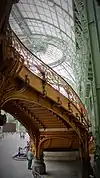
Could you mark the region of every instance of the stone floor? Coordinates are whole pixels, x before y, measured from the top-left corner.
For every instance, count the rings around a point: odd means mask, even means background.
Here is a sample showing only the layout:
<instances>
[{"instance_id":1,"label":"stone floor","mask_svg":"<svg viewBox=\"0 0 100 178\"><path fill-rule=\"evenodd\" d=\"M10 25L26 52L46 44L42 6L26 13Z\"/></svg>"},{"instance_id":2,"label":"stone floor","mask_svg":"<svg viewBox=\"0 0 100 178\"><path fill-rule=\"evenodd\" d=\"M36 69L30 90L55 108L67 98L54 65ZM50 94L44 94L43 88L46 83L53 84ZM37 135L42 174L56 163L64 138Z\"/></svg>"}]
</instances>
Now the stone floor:
<instances>
[{"instance_id":1,"label":"stone floor","mask_svg":"<svg viewBox=\"0 0 100 178\"><path fill-rule=\"evenodd\" d=\"M27 170L27 161L16 161L12 159L12 154L14 154L18 148L18 146L20 146L24 147L26 144L27 139L25 140L20 140L18 133L13 135L6 135L3 140L0 141L0 178L31 178L33 177L30 170ZM62 161L46 161L47 173L44 177L47 178L81 178L80 167L80 162L66 161L68 162Z\"/></svg>"},{"instance_id":2,"label":"stone floor","mask_svg":"<svg viewBox=\"0 0 100 178\"><path fill-rule=\"evenodd\" d=\"M55 161L48 161L50 162L46 162L47 171L47 175L49 175L46 177L55 178L81 178L81 175L79 162L74 161L76 162L70 161L72 162L68 161L59 161L61 162Z\"/></svg>"},{"instance_id":3,"label":"stone floor","mask_svg":"<svg viewBox=\"0 0 100 178\"><path fill-rule=\"evenodd\" d=\"M19 135L17 134L13 134L15 135L9 135L5 136L3 140L0 143L0 178L32 178L31 172L28 170L27 169L27 162L25 161L16 161L12 159L12 155L16 152L19 146L20 146L24 147L26 144L26 140L20 140Z\"/></svg>"}]
</instances>

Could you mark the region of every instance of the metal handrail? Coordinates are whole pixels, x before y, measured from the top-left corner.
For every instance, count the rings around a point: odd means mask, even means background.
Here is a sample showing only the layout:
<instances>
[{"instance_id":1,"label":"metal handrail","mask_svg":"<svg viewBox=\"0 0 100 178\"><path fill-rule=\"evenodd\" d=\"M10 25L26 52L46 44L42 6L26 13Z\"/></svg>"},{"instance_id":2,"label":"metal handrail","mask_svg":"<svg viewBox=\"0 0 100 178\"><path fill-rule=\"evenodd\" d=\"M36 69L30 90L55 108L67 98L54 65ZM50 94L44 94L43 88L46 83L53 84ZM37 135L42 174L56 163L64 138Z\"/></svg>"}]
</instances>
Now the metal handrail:
<instances>
[{"instance_id":1,"label":"metal handrail","mask_svg":"<svg viewBox=\"0 0 100 178\"><path fill-rule=\"evenodd\" d=\"M24 61L24 65L33 73L42 79L44 78L48 84L49 84L62 94L67 98L68 98L70 102L72 102L77 109L82 113L83 119L81 121L83 125L87 126L87 128L89 127L89 123L87 119L87 114L86 110L79 97L69 84L57 73L51 68L47 65L35 55L23 44L14 32L10 29L10 33L8 35L7 47L9 47L11 51L10 52L12 56L15 55L23 59Z\"/></svg>"}]
</instances>

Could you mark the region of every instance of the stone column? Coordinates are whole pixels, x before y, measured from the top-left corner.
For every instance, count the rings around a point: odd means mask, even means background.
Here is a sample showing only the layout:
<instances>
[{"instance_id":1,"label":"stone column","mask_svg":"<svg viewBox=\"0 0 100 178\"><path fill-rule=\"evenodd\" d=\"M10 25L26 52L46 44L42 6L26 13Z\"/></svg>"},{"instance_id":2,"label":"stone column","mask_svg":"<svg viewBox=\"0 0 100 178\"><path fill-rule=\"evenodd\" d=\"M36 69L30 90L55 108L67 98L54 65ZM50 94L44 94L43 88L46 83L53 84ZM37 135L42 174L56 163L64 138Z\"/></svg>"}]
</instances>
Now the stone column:
<instances>
[{"instance_id":1,"label":"stone column","mask_svg":"<svg viewBox=\"0 0 100 178\"><path fill-rule=\"evenodd\" d=\"M32 170L33 174L34 172L34 171L42 175L46 173L46 167L43 159L35 158L33 163Z\"/></svg>"},{"instance_id":2,"label":"stone column","mask_svg":"<svg viewBox=\"0 0 100 178\"><path fill-rule=\"evenodd\" d=\"M43 157L43 152L41 152L37 149L39 149L39 140L40 142L39 137L36 137L35 140L35 144L34 142L35 146L35 157L33 161L32 172L34 176L34 171L40 174L41 174L41 175L46 173L46 168ZM41 153L41 155L38 154Z\"/></svg>"}]
</instances>

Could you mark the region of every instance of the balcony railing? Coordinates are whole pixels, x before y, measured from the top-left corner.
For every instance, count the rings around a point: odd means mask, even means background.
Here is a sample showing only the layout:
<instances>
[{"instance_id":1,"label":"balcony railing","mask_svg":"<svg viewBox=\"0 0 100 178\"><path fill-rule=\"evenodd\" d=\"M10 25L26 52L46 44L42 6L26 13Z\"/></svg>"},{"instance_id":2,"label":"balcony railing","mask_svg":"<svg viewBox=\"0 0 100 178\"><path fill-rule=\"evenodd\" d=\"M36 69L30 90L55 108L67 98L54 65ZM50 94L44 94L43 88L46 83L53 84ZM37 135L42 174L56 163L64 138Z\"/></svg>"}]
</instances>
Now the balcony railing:
<instances>
[{"instance_id":1,"label":"balcony railing","mask_svg":"<svg viewBox=\"0 0 100 178\"><path fill-rule=\"evenodd\" d=\"M21 58L19 59L24 60L24 64L31 72L39 77L43 80L44 80L53 87L67 98L68 98L70 104L72 102L76 108L80 111L82 118L80 118L80 122L81 121L83 125L85 125L87 129L89 126L89 122L87 118L87 113L85 108L80 99L76 93L68 83L57 73L51 68L47 65L35 55L25 46L11 29L10 28L10 33L8 32L7 48L8 48L10 52L10 56L15 57L15 56ZM77 117L78 118L79 120L79 117ZM46 94L45 92L44 94ZM9 52L8 53L9 55Z\"/></svg>"}]
</instances>

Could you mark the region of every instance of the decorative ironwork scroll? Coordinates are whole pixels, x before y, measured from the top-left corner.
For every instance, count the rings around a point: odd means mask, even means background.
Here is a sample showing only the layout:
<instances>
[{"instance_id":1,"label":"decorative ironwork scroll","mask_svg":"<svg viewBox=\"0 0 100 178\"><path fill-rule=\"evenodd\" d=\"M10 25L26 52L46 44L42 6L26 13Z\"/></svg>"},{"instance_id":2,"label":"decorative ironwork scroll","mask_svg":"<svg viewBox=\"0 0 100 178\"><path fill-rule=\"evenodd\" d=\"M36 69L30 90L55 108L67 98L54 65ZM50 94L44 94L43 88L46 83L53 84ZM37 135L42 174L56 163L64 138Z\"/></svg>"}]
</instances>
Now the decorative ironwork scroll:
<instances>
[{"instance_id":1,"label":"decorative ironwork scroll","mask_svg":"<svg viewBox=\"0 0 100 178\"><path fill-rule=\"evenodd\" d=\"M87 126L88 129L89 124L87 120L87 114L85 109L79 97L78 96L68 83L58 74L51 68L43 62L35 55L28 49L24 46L24 45L19 39L13 31L10 31L11 34L8 41L7 46L9 50L8 49L8 54L14 58L17 56L20 60L24 60L24 65L33 73L39 77L43 80L43 85L44 83L44 78L45 76L45 81L57 90L67 98L69 99L69 101L73 103L78 109L82 114L83 118L82 121L83 125Z\"/></svg>"},{"instance_id":2,"label":"decorative ironwork scroll","mask_svg":"<svg viewBox=\"0 0 100 178\"><path fill-rule=\"evenodd\" d=\"M18 75L18 74L22 68L23 64L24 64L24 60L23 55L19 55L21 54L13 47L12 40L12 35L11 37L12 32L11 29L7 29L6 33L6 37L3 41L3 47L2 45L3 51L3 61L1 66L0 67L0 108L2 108L2 107L6 101L7 101L8 97L12 95L12 93L17 92L23 92L26 88L29 83L29 80L27 76L25 76L25 81L18 85L14 82L14 77L15 79ZM18 47L17 48L18 50Z\"/></svg>"}]
</instances>

